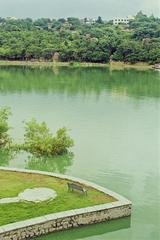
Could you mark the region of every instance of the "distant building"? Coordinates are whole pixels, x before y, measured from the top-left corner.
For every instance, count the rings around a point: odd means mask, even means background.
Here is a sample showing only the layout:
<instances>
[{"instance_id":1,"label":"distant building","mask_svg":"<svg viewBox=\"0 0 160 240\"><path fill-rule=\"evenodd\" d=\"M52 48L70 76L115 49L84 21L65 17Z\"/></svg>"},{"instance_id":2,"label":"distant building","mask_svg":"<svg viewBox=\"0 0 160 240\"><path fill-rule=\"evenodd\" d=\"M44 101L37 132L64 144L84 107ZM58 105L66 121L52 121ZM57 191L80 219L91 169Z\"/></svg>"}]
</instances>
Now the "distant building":
<instances>
[{"instance_id":1,"label":"distant building","mask_svg":"<svg viewBox=\"0 0 160 240\"><path fill-rule=\"evenodd\" d=\"M52 29L53 22L52 24L52 22L48 22L48 29Z\"/></svg>"},{"instance_id":2,"label":"distant building","mask_svg":"<svg viewBox=\"0 0 160 240\"><path fill-rule=\"evenodd\" d=\"M6 20L18 20L18 18L14 17L6 17Z\"/></svg>"},{"instance_id":3,"label":"distant building","mask_svg":"<svg viewBox=\"0 0 160 240\"><path fill-rule=\"evenodd\" d=\"M95 23L95 19L89 18L83 18L85 19L81 19L81 23L83 24L87 24L90 25L94 23Z\"/></svg>"},{"instance_id":4,"label":"distant building","mask_svg":"<svg viewBox=\"0 0 160 240\"><path fill-rule=\"evenodd\" d=\"M113 25L125 24L129 24L129 21L134 19L134 17L132 16L127 16L129 17L119 18L114 18L113 21Z\"/></svg>"}]
</instances>

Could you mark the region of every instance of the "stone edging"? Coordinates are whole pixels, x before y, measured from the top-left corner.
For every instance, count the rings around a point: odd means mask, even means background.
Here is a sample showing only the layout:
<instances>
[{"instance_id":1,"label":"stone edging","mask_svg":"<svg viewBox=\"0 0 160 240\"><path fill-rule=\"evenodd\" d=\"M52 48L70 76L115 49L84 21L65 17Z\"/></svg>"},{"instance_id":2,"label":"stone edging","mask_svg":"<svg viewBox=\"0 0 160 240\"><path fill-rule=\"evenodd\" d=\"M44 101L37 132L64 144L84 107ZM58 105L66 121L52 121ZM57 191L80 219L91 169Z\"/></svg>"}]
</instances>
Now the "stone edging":
<instances>
[{"instance_id":1,"label":"stone edging","mask_svg":"<svg viewBox=\"0 0 160 240\"><path fill-rule=\"evenodd\" d=\"M23 221L1 226L0 229L0 240L20 240L29 238L30 239L35 236L39 236L48 233L80 226L90 224L101 222L108 220L119 218L131 215L131 208L132 204L129 200L118 194L96 184L77 178L66 175L55 173L39 171L22 169L12 168L0 167L0 170L27 173L37 174L56 177L63 179L68 179L68 180L83 184L87 186L92 187L117 199L115 202L109 203L78 209L55 213L42 216Z\"/></svg>"}]
</instances>

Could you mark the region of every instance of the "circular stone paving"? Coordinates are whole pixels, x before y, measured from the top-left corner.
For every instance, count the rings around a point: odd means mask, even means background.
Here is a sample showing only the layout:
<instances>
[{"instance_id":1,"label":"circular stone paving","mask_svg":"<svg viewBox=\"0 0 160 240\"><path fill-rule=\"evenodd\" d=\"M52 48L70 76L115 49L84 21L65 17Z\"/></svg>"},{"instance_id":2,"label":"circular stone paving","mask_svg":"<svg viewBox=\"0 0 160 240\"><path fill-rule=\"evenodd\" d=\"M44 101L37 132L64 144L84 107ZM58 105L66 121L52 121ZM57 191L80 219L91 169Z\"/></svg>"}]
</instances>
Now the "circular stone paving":
<instances>
[{"instance_id":1,"label":"circular stone paving","mask_svg":"<svg viewBox=\"0 0 160 240\"><path fill-rule=\"evenodd\" d=\"M57 193L53 190L49 188L34 188L32 189L27 189L25 190L16 197L8 198L4 198L0 199L0 204L11 203L23 201L35 202L39 202L43 201L50 200L54 199L57 195Z\"/></svg>"},{"instance_id":2,"label":"circular stone paving","mask_svg":"<svg viewBox=\"0 0 160 240\"><path fill-rule=\"evenodd\" d=\"M53 199L57 196L57 193L53 190L49 188L36 188L32 189L27 189L23 192L18 195L18 199L23 201L38 202L44 201L48 200Z\"/></svg>"}]
</instances>

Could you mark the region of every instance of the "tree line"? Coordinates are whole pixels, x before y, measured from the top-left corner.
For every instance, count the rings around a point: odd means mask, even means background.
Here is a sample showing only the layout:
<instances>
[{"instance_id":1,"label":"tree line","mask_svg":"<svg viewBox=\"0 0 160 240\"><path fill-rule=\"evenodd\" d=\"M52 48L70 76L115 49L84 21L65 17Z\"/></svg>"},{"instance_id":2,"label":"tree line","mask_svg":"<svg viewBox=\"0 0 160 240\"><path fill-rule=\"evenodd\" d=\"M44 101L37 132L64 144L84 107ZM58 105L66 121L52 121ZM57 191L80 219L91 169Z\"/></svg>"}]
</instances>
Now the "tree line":
<instances>
[{"instance_id":1,"label":"tree line","mask_svg":"<svg viewBox=\"0 0 160 240\"><path fill-rule=\"evenodd\" d=\"M33 20L29 18L24 19L4 18L0 18L0 60L37 60L52 61L56 53L60 61L68 61L106 63L112 60L133 63L141 61L150 63L151 64L160 62L160 19L153 16L147 16L140 11L135 17L135 19L130 21L128 25L122 24L114 27L112 20L107 22L100 17L95 21L89 24L85 18L82 22L80 19L72 17L66 19L62 18L57 20L53 19L44 18Z\"/></svg>"}]
</instances>

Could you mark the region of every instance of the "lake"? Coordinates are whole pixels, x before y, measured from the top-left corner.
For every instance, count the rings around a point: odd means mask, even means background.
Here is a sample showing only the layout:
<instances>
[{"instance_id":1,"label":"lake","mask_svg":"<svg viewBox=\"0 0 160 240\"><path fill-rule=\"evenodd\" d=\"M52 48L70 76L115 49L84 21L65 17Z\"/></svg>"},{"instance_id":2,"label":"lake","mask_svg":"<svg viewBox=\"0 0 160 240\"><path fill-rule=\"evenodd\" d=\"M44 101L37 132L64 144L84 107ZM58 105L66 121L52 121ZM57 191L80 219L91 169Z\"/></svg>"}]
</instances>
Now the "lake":
<instances>
[{"instance_id":1,"label":"lake","mask_svg":"<svg viewBox=\"0 0 160 240\"><path fill-rule=\"evenodd\" d=\"M43 68L13 67L0 67L0 106L7 106L11 107L13 115L10 119L10 124L13 128L10 131L12 136L17 142L21 142L23 138L24 128L24 122L35 118L39 121L46 121L50 129L54 132L59 128L65 126L70 130L70 134L76 143L72 150L73 154L69 156L52 159L36 159L25 153L21 153L14 156L7 154L0 154L0 165L4 166L34 169L64 173L94 182L123 195L133 202L133 210L131 218L116 220L109 222L53 234L37 239L52 240L75 240L79 239L92 240L159 240L160 214L160 206L159 185L160 181L159 170L160 164L158 144L160 141L159 110L160 102L160 72L153 70L142 71L133 69L117 70L102 67L78 68L65 67Z\"/></svg>"}]
</instances>

